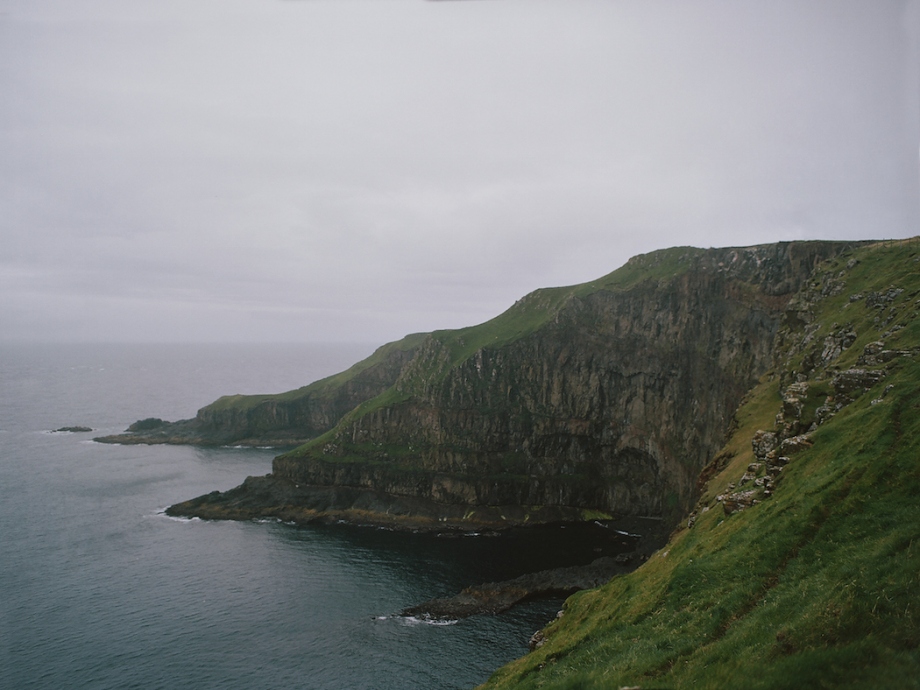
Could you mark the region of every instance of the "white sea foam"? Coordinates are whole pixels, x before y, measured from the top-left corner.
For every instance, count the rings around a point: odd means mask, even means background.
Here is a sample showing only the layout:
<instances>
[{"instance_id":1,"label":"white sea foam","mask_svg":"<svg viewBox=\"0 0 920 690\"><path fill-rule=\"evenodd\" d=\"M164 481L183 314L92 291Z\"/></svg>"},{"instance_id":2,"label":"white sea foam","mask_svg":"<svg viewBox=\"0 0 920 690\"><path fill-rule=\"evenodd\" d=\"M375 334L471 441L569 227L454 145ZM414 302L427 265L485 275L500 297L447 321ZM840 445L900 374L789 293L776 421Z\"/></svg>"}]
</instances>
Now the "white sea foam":
<instances>
[{"instance_id":1,"label":"white sea foam","mask_svg":"<svg viewBox=\"0 0 920 690\"><path fill-rule=\"evenodd\" d=\"M450 626L455 625L460 621L457 619L452 619L420 618L413 616L404 616L399 619L405 624L413 626L423 624L423 625L440 626Z\"/></svg>"},{"instance_id":2,"label":"white sea foam","mask_svg":"<svg viewBox=\"0 0 920 690\"><path fill-rule=\"evenodd\" d=\"M155 517L163 517L170 520L180 522L202 522L201 518L197 517L172 516L167 514L166 512L167 506L156 511L154 514Z\"/></svg>"},{"instance_id":3,"label":"white sea foam","mask_svg":"<svg viewBox=\"0 0 920 690\"><path fill-rule=\"evenodd\" d=\"M617 534L635 538L639 538L643 535L631 533L616 529L611 530ZM609 525L604 524L596 520L595 519L594 524L605 529L610 529Z\"/></svg>"}]
</instances>

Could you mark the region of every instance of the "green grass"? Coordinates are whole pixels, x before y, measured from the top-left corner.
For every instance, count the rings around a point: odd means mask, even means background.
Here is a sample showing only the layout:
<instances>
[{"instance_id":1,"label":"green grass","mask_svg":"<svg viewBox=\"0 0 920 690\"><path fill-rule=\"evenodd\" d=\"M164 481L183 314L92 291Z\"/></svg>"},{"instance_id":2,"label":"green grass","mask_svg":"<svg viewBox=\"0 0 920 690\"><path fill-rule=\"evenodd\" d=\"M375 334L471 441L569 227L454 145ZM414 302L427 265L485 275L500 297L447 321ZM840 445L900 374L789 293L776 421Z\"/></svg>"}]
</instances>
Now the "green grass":
<instances>
[{"instance_id":1,"label":"green grass","mask_svg":"<svg viewBox=\"0 0 920 690\"><path fill-rule=\"evenodd\" d=\"M402 339L385 345L379 348L369 357L361 361L344 371L297 389L277 394L230 395L224 396L207 406L214 411L221 411L231 409L247 411L267 401L292 402L311 396L320 397L330 395L364 371L381 363L394 351L407 351L419 346L429 334L420 333L406 336Z\"/></svg>"},{"instance_id":2,"label":"green grass","mask_svg":"<svg viewBox=\"0 0 920 690\"><path fill-rule=\"evenodd\" d=\"M573 286L540 289L524 297L503 313L481 324L465 328L410 335L401 340L381 347L374 354L345 371L298 389L279 394L223 396L208 406L209 410L216 412L234 409L244 413L267 401L292 402L309 397L330 396L362 372L384 360L395 349L404 351L421 347L422 354L407 368L397 385L402 395L420 394L428 386L443 379L450 370L485 348L498 349L529 336L553 321L571 300L583 299L599 291L623 292L642 284L672 279L688 271L705 250L691 247L676 247L633 257L624 265L611 273L596 280ZM375 403L362 405L355 413L362 415L375 410L390 398L382 397ZM424 347L428 337L434 346Z\"/></svg>"},{"instance_id":3,"label":"green grass","mask_svg":"<svg viewBox=\"0 0 920 690\"><path fill-rule=\"evenodd\" d=\"M420 346L429 336L447 351L447 357L439 361L420 361L414 372L410 371L401 383L402 390L413 390L419 380L428 382L444 376L450 369L486 347L498 348L530 335L551 321L569 300L584 297L600 290L626 290L641 282L673 277L689 267L689 258L704 251L686 247L659 251L636 257L619 269L595 281L573 286L540 289L524 297L503 313L481 324L465 328L409 335L399 341L385 345L370 356L345 371L298 389L278 394L238 395L223 396L207 407L214 411L233 409L247 411L267 401L290 402L306 397L330 394L362 372L384 360L395 349L406 351ZM363 414L376 409L380 405L362 406Z\"/></svg>"},{"instance_id":4,"label":"green grass","mask_svg":"<svg viewBox=\"0 0 920 690\"><path fill-rule=\"evenodd\" d=\"M920 676L920 355L893 360L887 378L816 430L813 447L798 454L786 468L772 498L728 516L716 500L754 459L749 440L757 429L771 429L780 404L778 377L768 377L750 394L736 416L737 427L719 457L723 469L713 476L699 502L694 528L680 527L665 547L634 573L568 599L565 616L548 627L546 645L496 672L486 688L866 688L919 688ZM838 367L853 366L863 347L898 325L904 326L885 338L889 348L920 348L916 300L920 297L920 266L910 248L878 246L862 249L832 265L822 281L838 274L854 256L860 263L846 271L844 292L817 302L814 315L824 335L849 322L859 335L856 343L839 357ZM891 284L905 289L894 304L897 314L887 326L879 327L864 300L850 301L850 294L887 289ZM829 389L820 381L812 389L815 398Z\"/></svg>"},{"instance_id":5,"label":"green grass","mask_svg":"<svg viewBox=\"0 0 920 690\"><path fill-rule=\"evenodd\" d=\"M633 257L625 265L609 274L591 282L576 286L575 291L578 296L585 296L599 290L627 290L647 281L657 281L674 278L686 272L692 267L694 259L703 255L706 250L685 246L665 249Z\"/></svg>"},{"instance_id":6,"label":"green grass","mask_svg":"<svg viewBox=\"0 0 920 690\"><path fill-rule=\"evenodd\" d=\"M484 347L501 347L529 335L550 322L569 300L586 297L601 290L616 291L628 290L643 282L674 278L690 268L692 258L703 254L704 250L688 247L677 247L634 257L622 267L597 280L572 286L541 289L529 294L499 316L476 326L461 329L435 332L432 336L447 347L450 353L449 363L454 365L465 360Z\"/></svg>"}]
</instances>

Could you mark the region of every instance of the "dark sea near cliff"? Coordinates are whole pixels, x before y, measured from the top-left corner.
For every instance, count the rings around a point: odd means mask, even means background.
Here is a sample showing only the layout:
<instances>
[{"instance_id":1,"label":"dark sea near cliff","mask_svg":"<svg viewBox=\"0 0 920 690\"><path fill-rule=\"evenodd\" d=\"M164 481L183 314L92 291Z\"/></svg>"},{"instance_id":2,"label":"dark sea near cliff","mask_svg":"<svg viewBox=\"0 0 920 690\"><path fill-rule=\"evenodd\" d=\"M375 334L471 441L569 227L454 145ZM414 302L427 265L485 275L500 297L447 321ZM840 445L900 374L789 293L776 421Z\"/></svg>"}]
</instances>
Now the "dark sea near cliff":
<instances>
[{"instance_id":1,"label":"dark sea near cliff","mask_svg":"<svg viewBox=\"0 0 920 690\"><path fill-rule=\"evenodd\" d=\"M139 417L186 418L222 394L281 392L342 370L371 352L372 346L346 345L0 345L0 688L469 688L483 681L498 666L525 653L528 636L556 614L560 600L529 603L497 616L477 616L449 624L429 624L393 615L405 607L479 583L510 578L532 570L590 562L596 555L592 532L557 529L501 536L455 537L400 533L344 525L299 527L277 523L180 521L163 516L164 506L216 489L224 490L270 469L274 450L105 445L92 442L91 436L119 432ZM90 426L93 433L52 432L64 426Z\"/></svg>"}]
</instances>

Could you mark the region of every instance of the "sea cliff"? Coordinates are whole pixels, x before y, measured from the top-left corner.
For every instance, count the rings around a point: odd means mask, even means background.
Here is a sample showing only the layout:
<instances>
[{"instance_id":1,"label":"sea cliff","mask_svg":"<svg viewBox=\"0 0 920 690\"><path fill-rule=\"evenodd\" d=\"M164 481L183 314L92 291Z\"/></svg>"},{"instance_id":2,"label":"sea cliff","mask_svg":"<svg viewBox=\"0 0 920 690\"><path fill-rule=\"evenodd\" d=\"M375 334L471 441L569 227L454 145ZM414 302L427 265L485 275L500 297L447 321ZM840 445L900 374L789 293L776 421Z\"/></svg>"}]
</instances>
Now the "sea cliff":
<instances>
[{"instance_id":1,"label":"sea cliff","mask_svg":"<svg viewBox=\"0 0 920 690\"><path fill-rule=\"evenodd\" d=\"M743 248L712 249L674 248L636 257L615 272L587 284L533 292L490 322L469 328L415 335L384 347L367 360L340 375L282 395L225 397L200 410L196 418L106 439L115 441L277 444L306 443L275 458L271 475L251 478L232 491L210 494L170 507L171 514L218 518L278 517L291 520L338 519L415 527L471 527L580 519L594 515L654 515L675 523L698 499L697 477L723 444L735 412L746 394L773 365L776 339L785 320L805 318L795 299L822 263L860 247L860 242L794 242Z\"/></svg>"},{"instance_id":2,"label":"sea cliff","mask_svg":"<svg viewBox=\"0 0 920 690\"><path fill-rule=\"evenodd\" d=\"M490 690L540 688L920 688L920 548L920 243L920 238L857 248L821 265L788 304L772 344L773 364L741 401L725 443L700 474L698 499L661 549L635 571L568 599L562 615L532 638L532 653L498 671L484 687Z\"/></svg>"}]
</instances>

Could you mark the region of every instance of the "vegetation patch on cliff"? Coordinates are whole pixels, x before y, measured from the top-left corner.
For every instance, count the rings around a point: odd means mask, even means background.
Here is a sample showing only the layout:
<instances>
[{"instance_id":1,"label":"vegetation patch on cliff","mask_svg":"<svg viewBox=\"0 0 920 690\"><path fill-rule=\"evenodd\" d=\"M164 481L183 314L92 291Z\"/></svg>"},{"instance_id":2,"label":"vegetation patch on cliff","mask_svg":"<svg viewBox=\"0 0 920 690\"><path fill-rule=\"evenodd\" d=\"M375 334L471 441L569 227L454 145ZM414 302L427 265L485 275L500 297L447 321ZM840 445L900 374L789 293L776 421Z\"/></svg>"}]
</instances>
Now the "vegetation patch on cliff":
<instances>
[{"instance_id":1,"label":"vegetation patch on cliff","mask_svg":"<svg viewBox=\"0 0 920 690\"><path fill-rule=\"evenodd\" d=\"M319 396L327 396L335 393L349 382L354 380L358 375L385 362L387 358L395 352L409 352L418 347L429 334L420 333L408 335L400 340L381 346L370 356L342 372L319 380L297 389L276 394L228 395L222 396L204 409L216 412L234 410L242 412L252 409L262 403L270 401L280 403L297 401L310 395Z\"/></svg>"}]
</instances>

